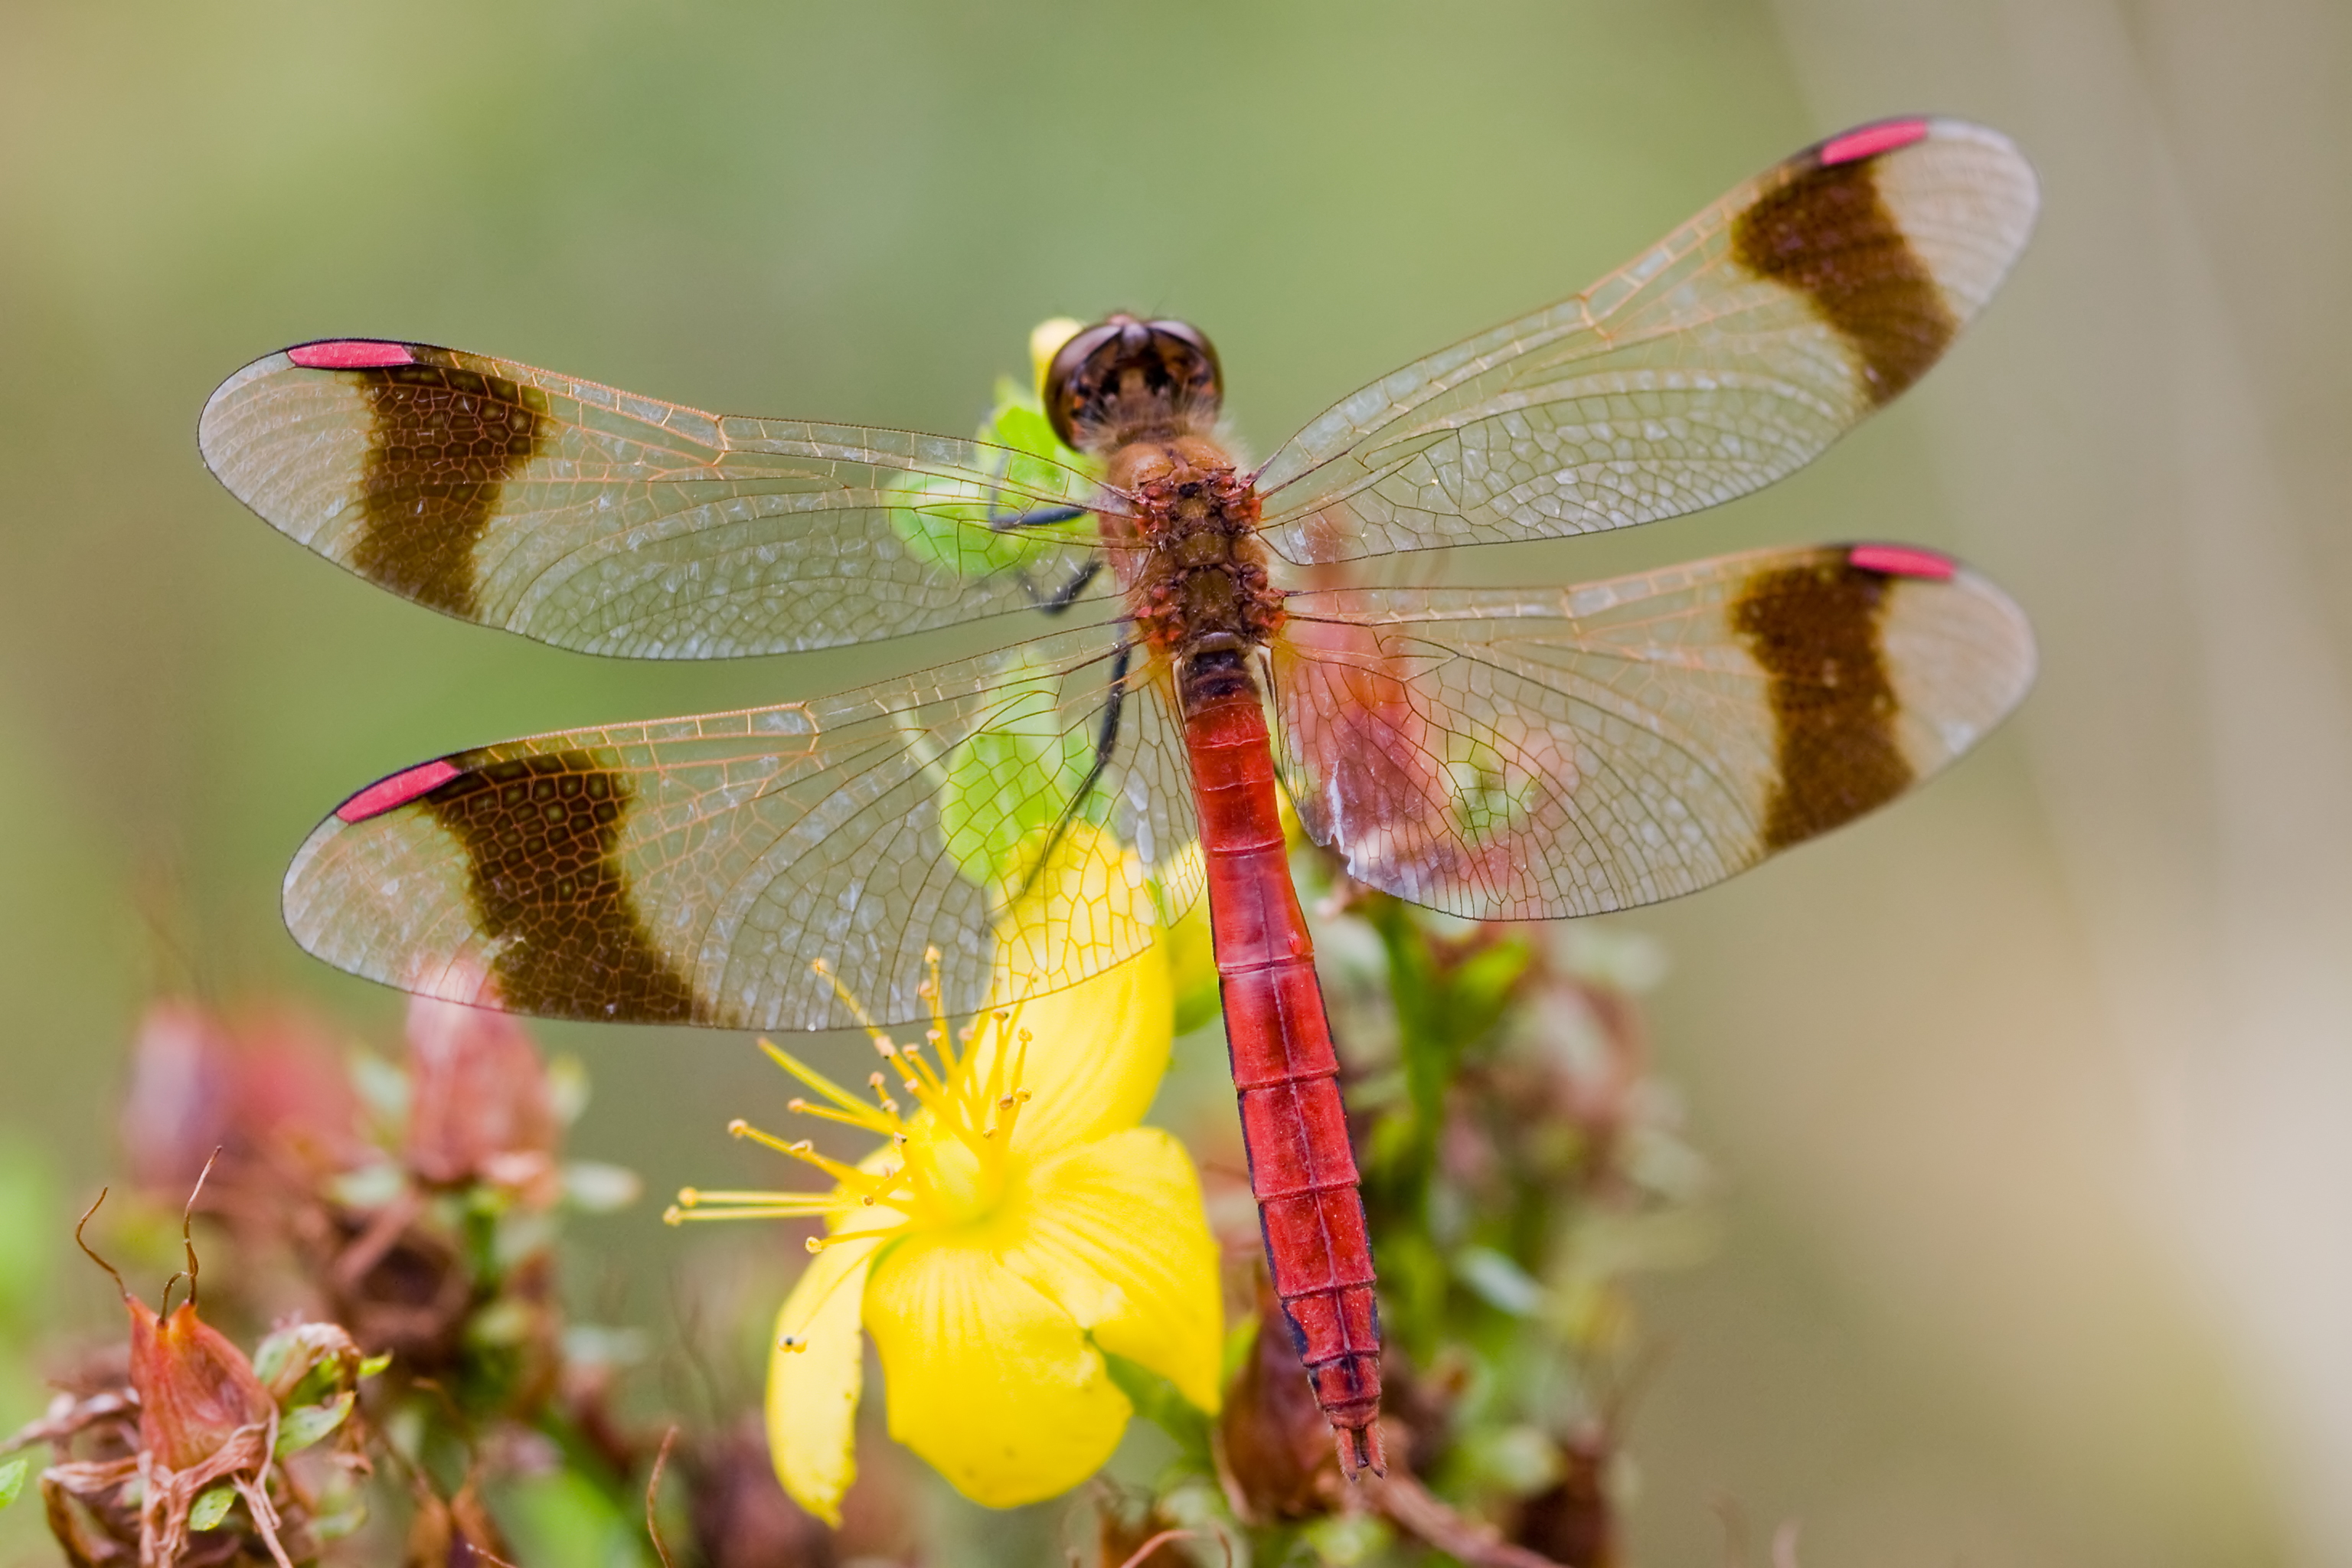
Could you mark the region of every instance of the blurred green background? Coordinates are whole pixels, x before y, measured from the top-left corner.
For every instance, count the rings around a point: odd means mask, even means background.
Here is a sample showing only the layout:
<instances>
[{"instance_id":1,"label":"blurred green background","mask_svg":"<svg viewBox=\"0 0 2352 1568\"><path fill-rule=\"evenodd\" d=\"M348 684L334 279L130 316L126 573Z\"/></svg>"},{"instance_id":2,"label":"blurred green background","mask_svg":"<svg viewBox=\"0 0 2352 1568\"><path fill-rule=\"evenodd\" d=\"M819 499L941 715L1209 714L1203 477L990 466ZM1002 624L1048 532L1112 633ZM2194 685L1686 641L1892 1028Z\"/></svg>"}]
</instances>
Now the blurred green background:
<instances>
[{"instance_id":1,"label":"blurred green background","mask_svg":"<svg viewBox=\"0 0 2352 1568\"><path fill-rule=\"evenodd\" d=\"M320 334L400 335L477 349L715 409L966 430L1041 317L1122 307L1185 315L1215 336L1245 438L1261 453L1337 395L1423 351L1580 287L1750 171L1852 121L1915 109L1969 114L2014 134L2045 177L2043 228L2005 295L1927 384L1793 482L1721 512L1607 539L1492 551L1451 564L1458 580L1568 579L1769 542L1887 535L1958 550L2008 585L2036 618L2046 671L2022 718L1923 797L1713 893L1637 917L1676 963L1654 1012L1659 1054L1730 1186L1722 1258L1648 1292L1666 1354L1633 1419L1641 1562L1714 1562L1720 1498L1761 1523L1801 1518L1809 1563L2241 1563L2352 1562L2352 757L2351 443L2352 18L2334 1L1562 0L1511 5L229 4L7 6L0 23L0 1169L47 1166L0 1219L55 1243L0 1282L0 1334L102 1304L95 1272L62 1264L68 1214L111 1169L110 1100L136 1009L157 990L304 994L390 1041L396 1000L303 958L279 929L276 883L302 833L352 787L415 759L520 731L799 697L926 663L955 639L735 665L644 668L553 652L417 611L309 556L245 513L202 469L193 423L212 385L262 352ZM719 1125L776 1095L740 1037L551 1028L590 1062L601 1091L575 1146L640 1167L656 1191L730 1172ZM688 1245L645 1210L592 1231L616 1277L658 1278Z\"/></svg>"}]
</instances>

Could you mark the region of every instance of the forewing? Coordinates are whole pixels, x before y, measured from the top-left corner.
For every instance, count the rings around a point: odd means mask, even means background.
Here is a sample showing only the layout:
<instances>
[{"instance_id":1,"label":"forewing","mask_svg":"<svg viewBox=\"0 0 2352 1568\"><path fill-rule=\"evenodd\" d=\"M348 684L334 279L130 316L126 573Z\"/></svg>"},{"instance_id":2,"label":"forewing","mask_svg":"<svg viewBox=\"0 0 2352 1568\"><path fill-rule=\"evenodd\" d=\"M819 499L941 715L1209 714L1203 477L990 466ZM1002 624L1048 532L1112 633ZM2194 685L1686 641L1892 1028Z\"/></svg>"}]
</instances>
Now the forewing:
<instances>
[{"instance_id":1,"label":"forewing","mask_svg":"<svg viewBox=\"0 0 2352 1568\"><path fill-rule=\"evenodd\" d=\"M1343 854L1352 878L1415 902L1476 919L1560 918L1642 905L1705 887L1890 800L1966 751L2021 699L2033 676L2034 646L2021 612L1985 579L1927 552L1883 545L1759 551L1574 588L1349 591L1294 595L1273 669L1284 778L1307 832Z\"/></svg>"},{"instance_id":2,"label":"forewing","mask_svg":"<svg viewBox=\"0 0 2352 1568\"><path fill-rule=\"evenodd\" d=\"M1342 400L1277 450L1257 475L1268 543L1294 563L1326 562L1433 546L1554 537L1620 527L1697 510L1745 494L1792 470L1926 373L1991 294L2026 242L2039 199L2033 172L2011 143L1993 131L1951 120L1907 120L1869 125L1807 150L1734 191L1588 291L1429 356Z\"/></svg>"},{"instance_id":3,"label":"forewing","mask_svg":"<svg viewBox=\"0 0 2352 1568\"><path fill-rule=\"evenodd\" d=\"M964 439L871 428L716 416L507 362L423 344L348 340L298 346L260 359L225 382L205 405L198 434L206 463L231 491L281 531L376 584L444 613L573 649L646 658L714 658L793 651L880 638L1026 606L1075 583L1101 550L1092 519L1072 510L1118 508L1091 478L1046 459Z\"/></svg>"},{"instance_id":4,"label":"forewing","mask_svg":"<svg viewBox=\"0 0 2352 1568\"><path fill-rule=\"evenodd\" d=\"M416 993L546 1016L767 1028L822 1028L854 1023L819 960L884 1023L926 1017L927 950L937 950L942 1004L950 1014L976 1010L986 998L1016 878L999 875L1060 821L1092 758L1115 665L1117 626L1062 633L991 657L807 703L547 735L468 751L404 771L356 795L310 835L287 875L285 914L298 942L337 967ZM1108 832L1122 849L1115 878L1028 879L1058 901L1047 912L1063 950L1021 965L1055 988L1140 951L1152 921L1188 906L1199 887L1197 858L1177 854L1194 834L1181 752L1151 666L1130 671L1115 753L1062 835Z\"/></svg>"}]
</instances>

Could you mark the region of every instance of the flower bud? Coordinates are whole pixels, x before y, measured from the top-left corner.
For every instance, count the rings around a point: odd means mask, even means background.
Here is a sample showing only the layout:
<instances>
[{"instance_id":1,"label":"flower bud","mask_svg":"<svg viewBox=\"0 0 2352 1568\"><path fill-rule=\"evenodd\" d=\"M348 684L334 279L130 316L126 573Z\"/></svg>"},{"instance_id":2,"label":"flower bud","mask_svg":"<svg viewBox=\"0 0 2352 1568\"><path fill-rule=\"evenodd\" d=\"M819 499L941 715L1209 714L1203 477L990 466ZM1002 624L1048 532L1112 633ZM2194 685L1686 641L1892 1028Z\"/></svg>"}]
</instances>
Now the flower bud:
<instances>
[{"instance_id":1,"label":"flower bud","mask_svg":"<svg viewBox=\"0 0 2352 1568\"><path fill-rule=\"evenodd\" d=\"M130 1377L140 1401L139 1430L142 1447L170 1470L188 1469L212 1458L241 1429L267 1424L273 1411L272 1402L246 1356L228 1339L199 1320L192 1300L161 1318L140 1299L125 1296L131 1324Z\"/></svg>"},{"instance_id":2,"label":"flower bud","mask_svg":"<svg viewBox=\"0 0 2352 1568\"><path fill-rule=\"evenodd\" d=\"M217 1151L222 1160L215 1174L215 1195L240 1190L256 1196L255 1183L273 1191L345 1168L366 1157L355 1095L329 1031L299 1012L279 1009L230 1023L192 1002L172 998L152 1005L141 1021L131 1055L131 1082L119 1121L126 1157L138 1186L151 1193L185 1192Z\"/></svg>"},{"instance_id":3,"label":"flower bud","mask_svg":"<svg viewBox=\"0 0 2352 1568\"><path fill-rule=\"evenodd\" d=\"M130 1080L120 1114L120 1132L133 1180L143 1190L186 1190L214 1149L226 1143L236 1097L229 1046L215 1018L195 1004L175 999L152 1004L141 1019L131 1050Z\"/></svg>"},{"instance_id":4,"label":"flower bud","mask_svg":"<svg viewBox=\"0 0 2352 1568\"><path fill-rule=\"evenodd\" d=\"M551 1177L560 1126L544 1068L536 1047L517 1023L507 1015L419 996L411 1002L407 1029L412 1100L404 1155L410 1169L421 1181L441 1186L486 1180L510 1186L527 1186Z\"/></svg>"}]
</instances>

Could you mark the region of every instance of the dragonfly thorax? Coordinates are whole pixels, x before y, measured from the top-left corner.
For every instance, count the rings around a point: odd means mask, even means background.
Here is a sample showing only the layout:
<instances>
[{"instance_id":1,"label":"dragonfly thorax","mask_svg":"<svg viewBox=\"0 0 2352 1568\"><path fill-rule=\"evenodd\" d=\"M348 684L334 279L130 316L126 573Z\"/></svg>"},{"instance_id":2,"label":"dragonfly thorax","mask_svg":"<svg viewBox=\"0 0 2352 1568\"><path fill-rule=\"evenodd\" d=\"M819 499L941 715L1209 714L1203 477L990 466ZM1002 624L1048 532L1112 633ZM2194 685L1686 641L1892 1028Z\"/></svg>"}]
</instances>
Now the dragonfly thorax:
<instances>
[{"instance_id":1,"label":"dragonfly thorax","mask_svg":"<svg viewBox=\"0 0 2352 1568\"><path fill-rule=\"evenodd\" d=\"M1128 552L1128 597L1140 639L1177 666L1180 687L1189 685L1192 668L1207 656L1233 656L1270 640L1282 621L1282 594L1269 583L1265 547L1257 538L1259 499L1222 447L1202 436L1129 442L1110 454L1108 480L1134 500L1133 531L1143 548ZM1206 661L1222 668L1234 660L1220 657Z\"/></svg>"}]
</instances>

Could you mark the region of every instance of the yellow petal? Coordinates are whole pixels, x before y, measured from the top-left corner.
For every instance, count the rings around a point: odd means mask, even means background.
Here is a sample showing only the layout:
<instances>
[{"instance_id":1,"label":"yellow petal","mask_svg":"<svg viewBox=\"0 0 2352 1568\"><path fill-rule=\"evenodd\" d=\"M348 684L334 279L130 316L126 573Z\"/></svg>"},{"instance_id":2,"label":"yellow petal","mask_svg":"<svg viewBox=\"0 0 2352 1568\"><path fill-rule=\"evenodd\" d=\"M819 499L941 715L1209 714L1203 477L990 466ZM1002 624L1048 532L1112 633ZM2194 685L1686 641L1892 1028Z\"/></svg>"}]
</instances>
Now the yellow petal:
<instances>
[{"instance_id":1,"label":"yellow petal","mask_svg":"<svg viewBox=\"0 0 2352 1568\"><path fill-rule=\"evenodd\" d=\"M1029 344L1037 387L1042 392L1046 373L1062 347L1084 329L1085 323L1069 317L1055 317L1040 323L1032 331Z\"/></svg>"},{"instance_id":2,"label":"yellow petal","mask_svg":"<svg viewBox=\"0 0 2352 1568\"><path fill-rule=\"evenodd\" d=\"M1006 1001L1055 990L1139 952L1150 943L1159 921L1157 900L1140 859L1112 835L1088 823L1077 822L1054 839L1051 858L996 921L992 994ZM1034 837L1041 850L1048 836L1043 828Z\"/></svg>"},{"instance_id":3,"label":"yellow petal","mask_svg":"<svg viewBox=\"0 0 2352 1568\"><path fill-rule=\"evenodd\" d=\"M1026 1158L1041 1158L1138 1123L1150 1107L1169 1065L1173 1037L1173 997L1166 955L1156 942L1138 956L1074 985L1020 1002L1013 1030L1028 1036L1020 1080L1032 1098L1019 1111L1013 1145ZM1018 1054L1019 1041L1004 1042L1003 1028L985 1028L967 1067L986 1083L996 1052L1007 1044Z\"/></svg>"},{"instance_id":4,"label":"yellow petal","mask_svg":"<svg viewBox=\"0 0 2352 1568\"><path fill-rule=\"evenodd\" d=\"M776 1341L792 1336L805 1342L796 1351L772 1345L765 1413L772 1461L785 1491L804 1508L829 1524L839 1525L839 1500L855 1479L854 1432L862 1380L863 1341L859 1327L862 1301L877 1241L857 1240L829 1247L815 1256L789 1295L776 1320Z\"/></svg>"},{"instance_id":5,"label":"yellow petal","mask_svg":"<svg viewBox=\"0 0 2352 1568\"><path fill-rule=\"evenodd\" d=\"M1132 1128L1059 1154L1028 1173L1023 1191L1008 1203L999 1249L1006 1266L1063 1307L1104 1349L1160 1373L1196 1406L1213 1414L1218 1405L1223 1328L1217 1247L1207 1224L1199 1180L1189 1157L1176 1139L1157 1128Z\"/></svg>"},{"instance_id":6,"label":"yellow petal","mask_svg":"<svg viewBox=\"0 0 2352 1568\"><path fill-rule=\"evenodd\" d=\"M885 1368L889 1433L932 1465L964 1495L989 1507L1010 1507L1055 1496L1085 1481L1109 1458L1132 1411L1079 1326L1067 1312L1000 1264L967 1233L903 1236L878 1261L868 1282L866 1316Z\"/></svg>"}]
</instances>

